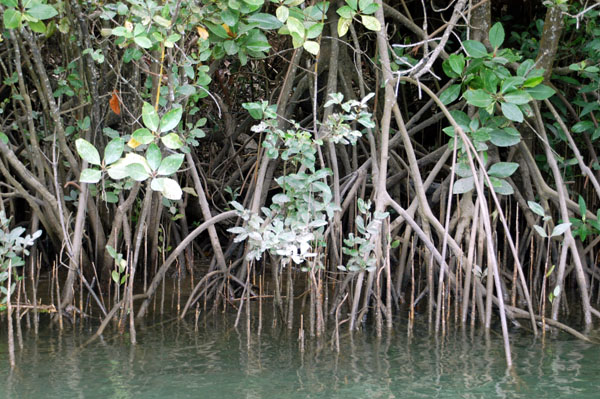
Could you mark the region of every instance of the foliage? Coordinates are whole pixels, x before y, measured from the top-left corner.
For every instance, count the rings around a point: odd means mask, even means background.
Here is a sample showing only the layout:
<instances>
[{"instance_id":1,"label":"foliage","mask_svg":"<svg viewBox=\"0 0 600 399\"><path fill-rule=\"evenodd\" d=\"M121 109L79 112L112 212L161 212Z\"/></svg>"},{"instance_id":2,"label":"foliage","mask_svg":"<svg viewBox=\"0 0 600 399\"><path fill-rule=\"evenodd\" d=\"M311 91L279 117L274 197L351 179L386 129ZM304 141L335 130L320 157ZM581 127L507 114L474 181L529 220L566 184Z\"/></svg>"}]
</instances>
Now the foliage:
<instances>
[{"instance_id":1,"label":"foliage","mask_svg":"<svg viewBox=\"0 0 600 399\"><path fill-rule=\"evenodd\" d=\"M381 213L375 212L374 216L370 211L371 205L371 201L365 201L359 198L357 202L357 206L360 214L356 216L355 222L357 234L349 233L348 238L344 240L343 253L350 256L345 266L341 265L337 266L339 270L352 272L365 270L371 272L376 269L377 260L374 255L375 244L372 239L377 235L381 228L382 221L389 216L387 212Z\"/></svg>"},{"instance_id":2,"label":"foliage","mask_svg":"<svg viewBox=\"0 0 600 399\"><path fill-rule=\"evenodd\" d=\"M333 220L334 212L341 210L332 200L333 196L326 180L332 173L328 168L317 169L316 164L317 147L328 141L335 143L354 144L363 133L351 128L350 123L357 122L366 127L372 127L371 114L366 111L366 104L372 94L359 101L351 100L344 103L342 94L337 93L332 95L326 106L339 105L343 113L333 113L322 126L323 136L318 139L292 121L292 128L284 130L280 128L274 106L269 106L267 102L247 103L243 105L255 119L263 119L260 123L253 127L253 131L267 133L262 144L267 156L272 159L281 158L285 163L285 169L290 168L296 172L285 174L275 179L281 192L273 196L270 207L261 209L263 217L244 209L237 201L230 202L245 222L245 226L238 226L227 230L236 235L235 242L248 241L248 259L259 260L266 251L281 258L284 265L292 261L298 265L312 259L312 267L323 267L317 257L318 247L324 245L324 228Z\"/></svg>"},{"instance_id":3,"label":"foliage","mask_svg":"<svg viewBox=\"0 0 600 399\"><path fill-rule=\"evenodd\" d=\"M9 226L11 219L6 217L4 211L0 211L0 311L6 305L7 299L14 291L16 286L16 282L21 278L16 272L16 268L25 265L23 257L28 256L29 252L27 248L33 245L36 239L41 236L43 231L39 230L30 235L22 236L26 229L22 227L16 227L11 230ZM7 286L9 274L9 271L13 273L12 279L10 288Z\"/></svg>"},{"instance_id":4,"label":"foliage","mask_svg":"<svg viewBox=\"0 0 600 399\"><path fill-rule=\"evenodd\" d=\"M521 57L510 49L500 49L505 39L504 29L500 23L495 23L489 31L489 41L493 48L490 53L482 42L467 39L461 43L467 55L453 54L443 63L443 68L447 76L462 81L449 87L439 97L444 104L451 104L461 95L466 102L478 110L472 119L464 111L456 110L452 111L452 115L458 124L470 138L475 149L482 152L485 159L489 143L499 147L508 147L518 144L521 139L519 131L514 127L514 123L524 122L524 115L533 115L529 102L548 98L554 94L554 90L543 84L543 70L535 68L535 61L528 59L520 63L514 76L506 65L518 61ZM518 164L511 162L501 162L490 166L487 171L494 190L500 194L509 195L513 193L513 189L504 179L511 176L518 169ZM474 187L474 178L464 156L460 157L456 173L460 176L454 186L454 194L470 192ZM444 132L451 137L451 145L456 145L462 154L465 150L464 143L456 139L454 127L444 127Z\"/></svg>"}]
</instances>

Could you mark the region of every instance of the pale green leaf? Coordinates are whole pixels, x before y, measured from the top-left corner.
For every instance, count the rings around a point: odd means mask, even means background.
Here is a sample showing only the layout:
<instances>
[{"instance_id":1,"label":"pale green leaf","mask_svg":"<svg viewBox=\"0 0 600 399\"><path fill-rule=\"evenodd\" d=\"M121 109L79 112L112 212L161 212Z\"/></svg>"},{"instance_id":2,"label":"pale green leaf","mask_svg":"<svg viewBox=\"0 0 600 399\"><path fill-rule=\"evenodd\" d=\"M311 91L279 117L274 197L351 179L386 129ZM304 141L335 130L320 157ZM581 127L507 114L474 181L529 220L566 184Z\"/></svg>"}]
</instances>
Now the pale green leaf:
<instances>
[{"instance_id":1,"label":"pale green leaf","mask_svg":"<svg viewBox=\"0 0 600 399\"><path fill-rule=\"evenodd\" d=\"M49 5L45 4L41 4L36 2L31 7L26 10L26 13L35 18L39 20L43 20L52 18L58 14L57 10L53 7Z\"/></svg>"},{"instance_id":2,"label":"pale green leaf","mask_svg":"<svg viewBox=\"0 0 600 399\"><path fill-rule=\"evenodd\" d=\"M109 165L117 161L121 156L123 152L124 148L124 140L121 138L115 138L109 142L105 148L104 153L104 161L105 165Z\"/></svg>"},{"instance_id":3,"label":"pale green leaf","mask_svg":"<svg viewBox=\"0 0 600 399\"><path fill-rule=\"evenodd\" d=\"M466 193L474 189L474 179L471 175L471 177L463 178L459 179L454 182L453 190L453 194L461 194Z\"/></svg>"},{"instance_id":4,"label":"pale green leaf","mask_svg":"<svg viewBox=\"0 0 600 399\"><path fill-rule=\"evenodd\" d=\"M570 222L566 222L555 226L551 234L551 237L559 236L565 233L570 228L571 224Z\"/></svg>"},{"instance_id":5,"label":"pale green leaf","mask_svg":"<svg viewBox=\"0 0 600 399\"><path fill-rule=\"evenodd\" d=\"M308 40L303 43L303 46L305 50L314 55L316 55L319 53L319 49L320 47L318 43L317 42Z\"/></svg>"},{"instance_id":6,"label":"pale green leaf","mask_svg":"<svg viewBox=\"0 0 600 399\"><path fill-rule=\"evenodd\" d=\"M139 163L133 163L126 166L126 170L129 177L137 181L144 181L150 176L143 165Z\"/></svg>"},{"instance_id":7,"label":"pale green leaf","mask_svg":"<svg viewBox=\"0 0 600 399\"><path fill-rule=\"evenodd\" d=\"M510 162L498 162L490 167L488 171L488 175L493 176L499 178L504 178L509 177L518 169L519 165L518 163Z\"/></svg>"},{"instance_id":8,"label":"pale green leaf","mask_svg":"<svg viewBox=\"0 0 600 399\"><path fill-rule=\"evenodd\" d=\"M145 35L134 36L134 42L139 46L145 49L148 49L152 47L152 41Z\"/></svg>"},{"instance_id":9,"label":"pale green leaf","mask_svg":"<svg viewBox=\"0 0 600 399\"><path fill-rule=\"evenodd\" d=\"M162 118L160 124L160 133L164 133L168 132L176 127L180 121L182 116L182 111L183 111L182 107L177 107L179 108L174 108L165 114Z\"/></svg>"},{"instance_id":10,"label":"pale green leaf","mask_svg":"<svg viewBox=\"0 0 600 399\"><path fill-rule=\"evenodd\" d=\"M91 164L97 165L101 164L100 156L98 152L94 146L83 138L76 139L76 147L77 151L81 158Z\"/></svg>"},{"instance_id":11,"label":"pale green leaf","mask_svg":"<svg viewBox=\"0 0 600 399\"><path fill-rule=\"evenodd\" d=\"M364 26L368 29L372 31L380 31L381 29L381 25L378 19L375 17L367 15L361 15L361 21Z\"/></svg>"},{"instance_id":12,"label":"pale green leaf","mask_svg":"<svg viewBox=\"0 0 600 399\"><path fill-rule=\"evenodd\" d=\"M161 162L157 172L158 175L166 176L171 175L179 169L183 162L184 158L184 154L175 154L165 157Z\"/></svg>"},{"instance_id":13,"label":"pale green leaf","mask_svg":"<svg viewBox=\"0 0 600 399\"><path fill-rule=\"evenodd\" d=\"M154 178L151 183L151 188L152 190L161 192L164 197L171 200L180 200L182 196L182 192L181 188L178 183L174 180L170 178Z\"/></svg>"},{"instance_id":14,"label":"pale green leaf","mask_svg":"<svg viewBox=\"0 0 600 399\"><path fill-rule=\"evenodd\" d=\"M144 102L142 110L142 117L144 124L150 131L154 132L158 130L159 124L159 117L156 111L152 105L146 102Z\"/></svg>"},{"instance_id":15,"label":"pale green leaf","mask_svg":"<svg viewBox=\"0 0 600 399\"><path fill-rule=\"evenodd\" d=\"M176 150L182 147L183 143L178 134L174 133L170 133L160 138L162 142L167 148L171 149Z\"/></svg>"},{"instance_id":16,"label":"pale green leaf","mask_svg":"<svg viewBox=\"0 0 600 399\"><path fill-rule=\"evenodd\" d=\"M162 157L161 151L155 143L151 143L148 147L146 154L146 159L148 164L152 171L156 171L159 167L161 163Z\"/></svg>"},{"instance_id":17,"label":"pale green leaf","mask_svg":"<svg viewBox=\"0 0 600 399\"><path fill-rule=\"evenodd\" d=\"M289 8L283 5L280 5L276 10L276 16L279 21L283 23L285 23L287 20L289 16Z\"/></svg>"},{"instance_id":18,"label":"pale green leaf","mask_svg":"<svg viewBox=\"0 0 600 399\"><path fill-rule=\"evenodd\" d=\"M532 212L542 217L545 217L545 213L543 207L539 204L533 201L528 201L527 203Z\"/></svg>"},{"instance_id":19,"label":"pale green leaf","mask_svg":"<svg viewBox=\"0 0 600 399\"><path fill-rule=\"evenodd\" d=\"M141 144L148 144L152 142L154 140L154 136L148 129L144 128L140 128L133 132L132 137L135 140Z\"/></svg>"},{"instance_id":20,"label":"pale green leaf","mask_svg":"<svg viewBox=\"0 0 600 399\"><path fill-rule=\"evenodd\" d=\"M81 172L79 181L83 183L97 183L101 178L101 171L97 169L93 169L87 168L81 171Z\"/></svg>"}]
</instances>

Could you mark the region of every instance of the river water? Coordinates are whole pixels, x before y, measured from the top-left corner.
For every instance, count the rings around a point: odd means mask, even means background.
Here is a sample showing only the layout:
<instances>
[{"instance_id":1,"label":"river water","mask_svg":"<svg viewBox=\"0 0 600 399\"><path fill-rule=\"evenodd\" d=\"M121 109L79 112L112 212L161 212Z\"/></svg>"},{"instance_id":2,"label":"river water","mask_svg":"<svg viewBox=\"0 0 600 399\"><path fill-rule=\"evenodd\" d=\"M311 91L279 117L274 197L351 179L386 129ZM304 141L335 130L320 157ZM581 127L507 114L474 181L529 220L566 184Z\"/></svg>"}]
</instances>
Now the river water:
<instances>
[{"instance_id":1,"label":"river water","mask_svg":"<svg viewBox=\"0 0 600 399\"><path fill-rule=\"evenodd\" d=\"M412 335L407 334L406 324L400 321L394 330L378 339L368 330L350 335L345 332L340 336L340 352L335 351L330 335L320 340L307 338L302 352L297 333L265 324L259 337L255 322L249 337L244 328L233 329L234 315L225 314L200 320L196 328L193 323L155 320L137 328L138 345L132 346L127 335L121 335L114 331L106 331L102 339L81 348L93 332L92 326L58 331L55 325L43 324L37 337L30 330L24 329L24 349L16 349L17 366L12 372L8 365L6 322L0 323L0 398L244 398L496 398L600 398L600 345L585 343L563 336L534 339L528 332L513 331L511 337L515 367L511 372L506 369L501 337L495 331L487 336L479 331L452 329L444 339L428 336L426 326L416 326Z\"/></svg>"}]
</instances>

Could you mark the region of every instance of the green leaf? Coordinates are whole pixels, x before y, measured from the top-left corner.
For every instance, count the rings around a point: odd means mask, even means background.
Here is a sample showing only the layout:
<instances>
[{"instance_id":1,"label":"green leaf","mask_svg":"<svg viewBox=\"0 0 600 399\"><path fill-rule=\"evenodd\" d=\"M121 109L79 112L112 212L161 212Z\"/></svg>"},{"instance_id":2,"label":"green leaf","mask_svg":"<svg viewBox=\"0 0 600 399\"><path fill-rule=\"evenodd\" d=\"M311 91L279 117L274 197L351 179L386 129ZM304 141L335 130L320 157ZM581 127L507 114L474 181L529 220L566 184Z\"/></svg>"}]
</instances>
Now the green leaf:
<instances>
[{"instance_id":1,"label":"green leaf","mask_svg":"<svg viewBox=\"0 0 600 399\"><path fill-rule=\"evenodd\" d=\"M522 111L520 110L518 106L510 103L502 102L501 103L501 109L504 116L508 119L512 121L518 122L522 122L524 118Z\"/></svg>"},{"instance_id":2,"label":"green leaf","mask_svg":"<svg viewBox=\"0 0 600 399\"><path fill-rule=\"evenodd\" d=\"M231 9L227 8L220 13L222 22L229 26L234 26L237 24L239 17L238 18L238 13L234 11Z\"/></svg>"},{"instance_id":3,"label":"green leaf","mask_svg":"<svg viewBox=\"0 0 600 399\"><path fill-rule=\"evenodd\" d=\"M345 1L354 11L358 10L358 0L345 0Z\"/></svg>"},{"instance_id":4,"label":"green leaf","mask_svg":"<svg viewBox=\"0 0 600 399\"><path fill-rule=\"evenodd\" d=\"M468 90L462 95L467 101L468 104L482 108L488 107L493 104L494 100L492 96L483 90L479 89L475 90Z\"/></svg>"},{"instance_id":5,"label":"green leaf","mask_svg":"<svg viewBox=\"0 0 600 399\"><path fill-rule=\"evenodd\" d=\"M148 129L144 128L140 128L133 132L132 137L135 140L141 144L147 144L151 143L154 139L155 137Z\"/></svg>"},{"instance_id":6,"label":"green leaf","mask_svg":"<svg viewBox=\"0 0 600 399\"><path fill-rule=\"evenodd\" d=\"M58 13L56 9L50 5L37 3L38 4L34 4L31 8L26 9L26 13L35 18L41 20L49 19L57 15Z\"/></svg>"},{"instance_id":7,"label":"green leaf","mask_svg":"<svg viewBox=\"0 0 600 399\"><path fill-rule=\"evenodd\" d=\"M264 4L264 0L242 0L245 1L243 2L251 6L252 11L256 10Z\"/></svg>"},{"instance_id":8,"label":"green leaf","mask_svg":"<svg viewBox=\"0 0 600 399\"><path fill-rule=\"evenodd\" d=\"M104 153L104 162L106 166L111 164L118 160L121 156L123 152L124 148L124 140L120 138L115 138L109 142L105 148Z\"/></svg>"},{"instance_id":9,"label":"green leaf","mask_svg":"<svg viewBox=\"0 0 600 399\"><path fill-rule=\"evenodd\" d=\"M544 79L544 77L542 76L538 76L536 77L532 77L528 79L523 83L523 87L526 88L530 88L535 87L541 83Z\"/></svg>"},{"instance_id":10,"label":"green leaf","mask_svg":"<svg viewBox=\"0 0 600 399\"><path fill-rule=\"evenodd\" d=\"M263 115L263 111L262 107L260 103L252 102L250 103L244 103L243 102L242 107L247 110L252 117L257 120L258 120L262 119Z\"/></svg>"},{"instance_id":11,"label":"green leaf","mask_svg":"<svg viewBox=\"0 0 600 399\"><path fill-rule=\"evenodd\" d=\"M495 145L499 147L506 147L518 144L521 140L521 136L517 130L513 128L506 128L502 129L495 129L490 132L490 141Z\"/></svg>"},{"instance_id":12,"label":"green leaf","mask_svg":"<svg viewBox=\"0 0 600 399\"><path fill-rule=\"evenodd\" d=\"M347 33L352 22L352 19L340 17L338 21L337 31L339 37L342 37Z\"/></svg>"},{"instance_id":13,"label":"green leaf","mask_svg":"<svg viewBox=\"0 0 600 399\"><path fill-rule=\"evenodd\" d=\"M555 90L543 84L540 84L536 86L531 88L527 88L527 92L536 100L544 100L554 95L555 94Z\"/></svg>"},{"instance_id":14,"label":"green leaf","mask_svg":"<svg viewBox=\"0 0 600 399\"><path fill-rule=\"evenodd\" d=\"M276 16L279 21L283 23L285 23L287 20L289 16L289 8L283 5L280 5L276 10Z\"/></svg>"},{"instance_id":15,"label":"green leaf","mask_svg":"<svg viewBox=\"0 0 600 399\"><path fill-rule=\"evenodd\" d=\"M453 188L453 194L461 194L469 192L474 189L474 179L471 175L470 177L462 178L455 181Z\"/></svg>"},{"instance_id":16,"label":"green leaf","mask_svg":"<svg viewBox=\"0 0 600 399\"><path fill-rule=\"evenodd\" d=\"M585 221L587 209L586 204L584 199L580 194L578 198L578 203L580 211L581 217L582 215L582 220Z\"/></svg>"},{"instance_id":17,"label":"green leaf","mask_svg":"<svg viewBox=\"0 0 600 399\"><path fill-rule=\"evenodd\" d=\"M499 21L492 26L492 27L489 32L489 39L490 43L493 47L497 49L498 48L502 45L505 39L505 33L502 25Z\"/></svg>"},{"instance_id":18,"label":"green leaf","mask_svg":"<svg viewBox=\"0 0 600 399\"><path fill-rule=\"evenodd\" d=\"M369 15L375 13L379 7L380 6L376 3L372 2L363 9L361 9L361 13L367 15Z\"/></svg>"},{"instance_id":19,"label":"green leaf","mask_svg":"<svg viewBox=\"0 0 600 399\"><path fill-rule=\"evenodd\" d=\"M162 118L160 124L160 133L164 133L168 132L176 127L180 121L182 116L182 111L183 111L182 107L177 107L179 108L174 108L165 114Z\"/></svg>"},{"instance_id":20,"label":"green leaf","mask_svg":"<svg viewBox=\"0 0 600 399\"><path fill-rule=\"evenodd\" d=\"M488 171L488 175L493 176L499 178L504 178L509 177L518 169L519 165L518 163L510 162L498 162L490 167Z\"/></svg>"},{"instance_id":21,"label":"green leaf","mask_svg":"<svg viewBox=\"0 0 600 399\"><path fill-rule=\"evenodd\" d=\"M525 78L518 76L511 77L513 76L507 78L502 81L501 88L500 92L503 94L510 91L516 90L519 86L523 84Z\"/></svg>"},{"instance_id":22,"label":"green leaf","mask_svg":"<svg viewBox=\"0 0 600 399\"><path fill-rule=\"evenodd\" d=\"M97 169L93 169L87 168L83 170L82 170L79 181L83 183L97 183L101 178L101 171Z\"/></svg>"},{"instance_id":23,"label":"green leaf","mask_svg":"<svg viewBox=\"0 0 600 399\"><path fill-rule=\"evenodd\" d=\"M183 143L178 134L174 133L170 133L160 138L162 142L167 148L171 149L176 150L182 147Z\"/></svg>"},{"instance_id":24,"label":"green leaf","mask_svg":"<svg viewBox=\"0 0 600 399\"><path fill-rule=\"evenodd\" d=\"M227 33L223 26L217 24L213 24L208 22L204 22L205 26L207 27L209 31L218 37L224 39L230 39L230 38Z\"/></svg>"},{"instance_id":25,"label":"green leaf","mask_svg":"<svg viewBox=\"0 0 600 399\"><path fill-rule=\"evenodd\" d=\"M534 65L534 61L530 59L527 59L521 63L517 69L517 75L521 77L525 77L526 73L528 74L528 73Z\"/></svg>"},{"instance_id":26,"label":"green leaf","mask_svg":"<svg viewBox=\"0 0 600 399\"><path fill-rule=\"evenodd\" d=\"M152 171L156 171L159 167L161 163L162 157L162 156L161 152L159 148L155 143L151 143L148 148L146 152L146 159L148 163L148 164Z\"/></svg>"},{"instance_id":27,"label":"green leaf","mask_svg":"<svg viewBox=\"0 0 600 399\"><path fill-rule=\"evenodd\" d=\"M115 270L113 270L111 274L112 279L116 284L120 284L119 279L119 273Z\"/></svg>"},{"instance_id":28,"label":"green leaf","mask_svg":"<svg viewBox=\"0 0 600 399\"><path fill-rule=\"evenodd\" d=\"M129 177L137 181L144 181L150 176L142 164L138 163L133 163L126 166L126 170Z\"/></svg>"},{"instance_id":29,"label":"green leaf","mask_svg":"<svg viewBox=\"0 0 600 399\"><path fill-rule=\"evenodd\" d=\"M347 19L353 19L351 18L355 15L355 11L351 8L348 6L344 6L340 8L335 12L342 18Z\"/></svg>"},{"instance_id":30,"label":"green leaf","mask_svg":"<svg viewBox=\"0 0 600 399\"><path fill-rule=\"evenodd\" d=\"M257 13L252 15L247 19L251 23L257 23L259 28L265 30L269 30L278 29L282 26L282 22L276 17L270 14L264 13Z\"/></svg>"},{"instance_id":31,"label":"green leaf","mask_svg":"<svg viewBox=\"0 0 600 399\"><path fill-rule=\"evenodd\" d=\"M526 104L533 100L533 99L529 93L523 90L516 90L507 93L503 95L504 100L509 103L514 104L521 105Z\"/></svg>"},{"instance_id":32,"label":"green leaf","mask_svg":"<svg viewBox=\"0 0 600 399\"><path fill-rule=\"evenodd\" d=\"M76 147L77 151L81 158L91 164L96 165L101 165L100 157L98 152L94 146L83 138L76 139Z\"/></svg>"},{"instance_id":33,"label":"green leaf","mask_svg":"<svg viewBox=\"0 0 600 399\"><path fill-rule=\"evenodd\" d=\"M460 94L461 85L459 84L455 84L450 86L440 94L440 99L444 105L450 104L458 98Z\"/></svg>"},{"instance_id":34,"label":"green leaf","mask_svg":"<svg viewBox=\"0 0 600 399\"><path fill-rule=\"evenodd\" d=\"M150 131L154 132L158 130L159 124L159 117L156 111L152 105L146 102L144 102L142 110L142 117L144 124Z\"/></svg>"},{"instance_id":35,"label":"green leaf","mask_svg":"<svg viewBox=\"0 0 600 399\"><path fill-rule=\"evenodd\" d=\"M10 9L5 10L3 16L4 27L7 29L14 29L19 27L21 23L22 17L22 13L12 8L8 8Z\"/></svg>"},{"instance_id":36,"label":"green leaf","mask_svg":"<svg viewBox=\"0 0 600 399\"><path fill-rule=\"evenodd\" d=\"M318 43L317 42L308 40L309 41L305 41L303 44L304 49L310 53L316 56L319 52L320 47Z\"/></svg>"},{"instance_id":37,"label":"green leaf","mask_svg":"<svg viewBox=\"0 0 600 399\"><path fill-rule=\"evenodd\" d=\"M555 226L551 234L551 237L558 236L559 236L565 233L570 228L571 224L570 222L565 222Z\"/></svg>"},{"instance_id":38,"label":"green leaf","mask_svg":"<svg viewBox=\"0 0 600 399\"><path fill-rule=\"evenodd\" d=\"M487 51L485 47L481 42L472 40L466 40L462 43L468 55L474 58L482 58L488 55Z\"/></svg>"},{"instance_id":39,"label":"green leaf","mask_svg":"<svg viewBox=\"0 0 600 399\"><path fill-rule=\"evenodd\" d=\"M151 40L145 35L134 36L134 42L139 46L145 49L147 49L151 48L153 44Z\"/></svg>"},{"instance_id":40,"label":"green leaf","mask_svg":"<svg viewBox=\"0 0 600 399\"><path fill-rule=\"evenodd\" d=\"M30 21L29 20L28 25L33 32L40 33L46 33L46 25L41 21L34 22Z\"/></svg>"},{"instance_id":41,"label":"green leaf","mask_svg":"<svg viewBox=\"0 0 600 399\"><path fill-rule=\"evenodd\" d=\"M572 131L576 133L581 133L587 131L592 131L596 128L592 121L586 120L585 121L581 121L572 126Z\"/></svg>"},{"instance_id":42,"label":"green leaf","mask_svg":"<svg viewBox=\"0 0 600 399\"><path fill-rule=\"evenodd\" d=\"M307 39L313 39L321 35L324 25L323 23L317 23L308 28L306 35Z\"/></svg>"},{"instance_id":43,"label":"green leaf","mask_svg":"<svg viewBox=\"0 0 600 399\"><path fill-rule=\"evenodd\" d=\"M465 66L465 60L463 55L462 54L458 55L459 54L451 54L448 59L448 63L453 72L455 72L458 76L462 75L463 70Z\"/></svg>"},{"instance_id":44,"label":"green leaf","mask_svg":"<svg viewBox=\"0 0 600 399\"><path fill-rule=\"evenodd\" d=\"M184 158L184 154L174 154L168 156L162 160L158 169L157 174L165 176L171 175L179 169L183 162Z\"/></svg>"},{"instance_id":45,"label":"green leaf","mask_svg":"<svg viewBox=\"0 0 600 399\"><path fill-rule=\"evenodd\" d=\"M236 55L239 50L239 48L237 44L234 40L228 40L223 43L223 47L227 55Z\"/></svg>"},{"instance_id":46,"label":"green leaf","mask_svg":"<svg viewBox=\"0 0 600 399\"><path fill-rule=\"evenodd\" d=\"M19 1L17 0L0 0L0 4L2 4L6 6L7 7L11 7L15 8L19 6L18 5Z\"/></svg>"},{"instance_id":47,"label":"green leaf","mask_svg":"<svg viewBox=\"0 0 600 399\"><path fill-rule=\"evenodd\" d=\"M114 28L111 30L111 34L115 36L122 37L126 37L130 35L130 32L124 27L119 26L119 27Z\"/></svg>"},{"instance_id":48,"label":"green leaf","mask_svg":"<svg viewBox=\"0 0 600 399\"><path fill-rule=\"evenodd\" d=\"M170 178L154 178L151 183L151 188L152 190L161 192L165 198L172 200L180 200L182 196L182 192L181 188L178 183L174 180Z\"/></svg>"},{"instance_id":49,"label":"green leaf","mask_svg":"<svg viewBox=\"0 0 600 399\"><path fill-rule=\"evenodd\" d=\"M361 15L361 21L364 26L368 29L372 31L380 31L381 27L380 23L378 19L372 16L365 15Z\"/></svg>"}]
</instances>

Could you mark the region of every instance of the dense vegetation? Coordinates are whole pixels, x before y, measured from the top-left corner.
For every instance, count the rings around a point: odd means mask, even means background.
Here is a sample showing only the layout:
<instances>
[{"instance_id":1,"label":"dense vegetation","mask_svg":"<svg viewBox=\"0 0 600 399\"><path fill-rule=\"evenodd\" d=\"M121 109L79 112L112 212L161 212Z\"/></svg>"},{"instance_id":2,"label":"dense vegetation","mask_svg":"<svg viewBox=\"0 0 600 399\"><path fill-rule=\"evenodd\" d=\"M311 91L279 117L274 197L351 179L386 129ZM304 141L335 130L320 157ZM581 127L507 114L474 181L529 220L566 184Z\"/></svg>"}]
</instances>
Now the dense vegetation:
<instances>
[{"instance_id":1,"label":"dense vegetation","mask_svg":"<svg viewBox=\"0 0 600 399\"><path fill-rule=\"evenodd\" d=\"M507 319L542 335L549 326L583 336L560 321L574 314L588 327L600 313L592 306L600 300L596 260L600 229L600 166L596 150L600 133L600 28L597 24L600 3L559 0L514 2L457 0L449 2L349 0L333 2L294 0L163 1L130 0L118 2L33 0L0 0L3 16L0 100L0 209L13 220L2 219L0 287L12 337L14 309L19 329L23 310L33 307L35 325L38 312L55 308L40 305L35 295L40 274L50 274L60 322L89 313L84 296L103 320L98 335L114 317L123 327L128 314L132 343L135 339L134 317L144 318L166 276L190 282L189 294L177 308L180 318L202 303L213 310L234 300L239 312L253 302L271 296L281 325L321 337L327 328L356 330L371 319L378 333L422 312L436 333L444 333L451 325L479 324L489 329L497 315L504 336L507 362L511 364ZM304 297L300 311L306 323L294 316L294 297Z\"/></svg>"}]
</instances>

